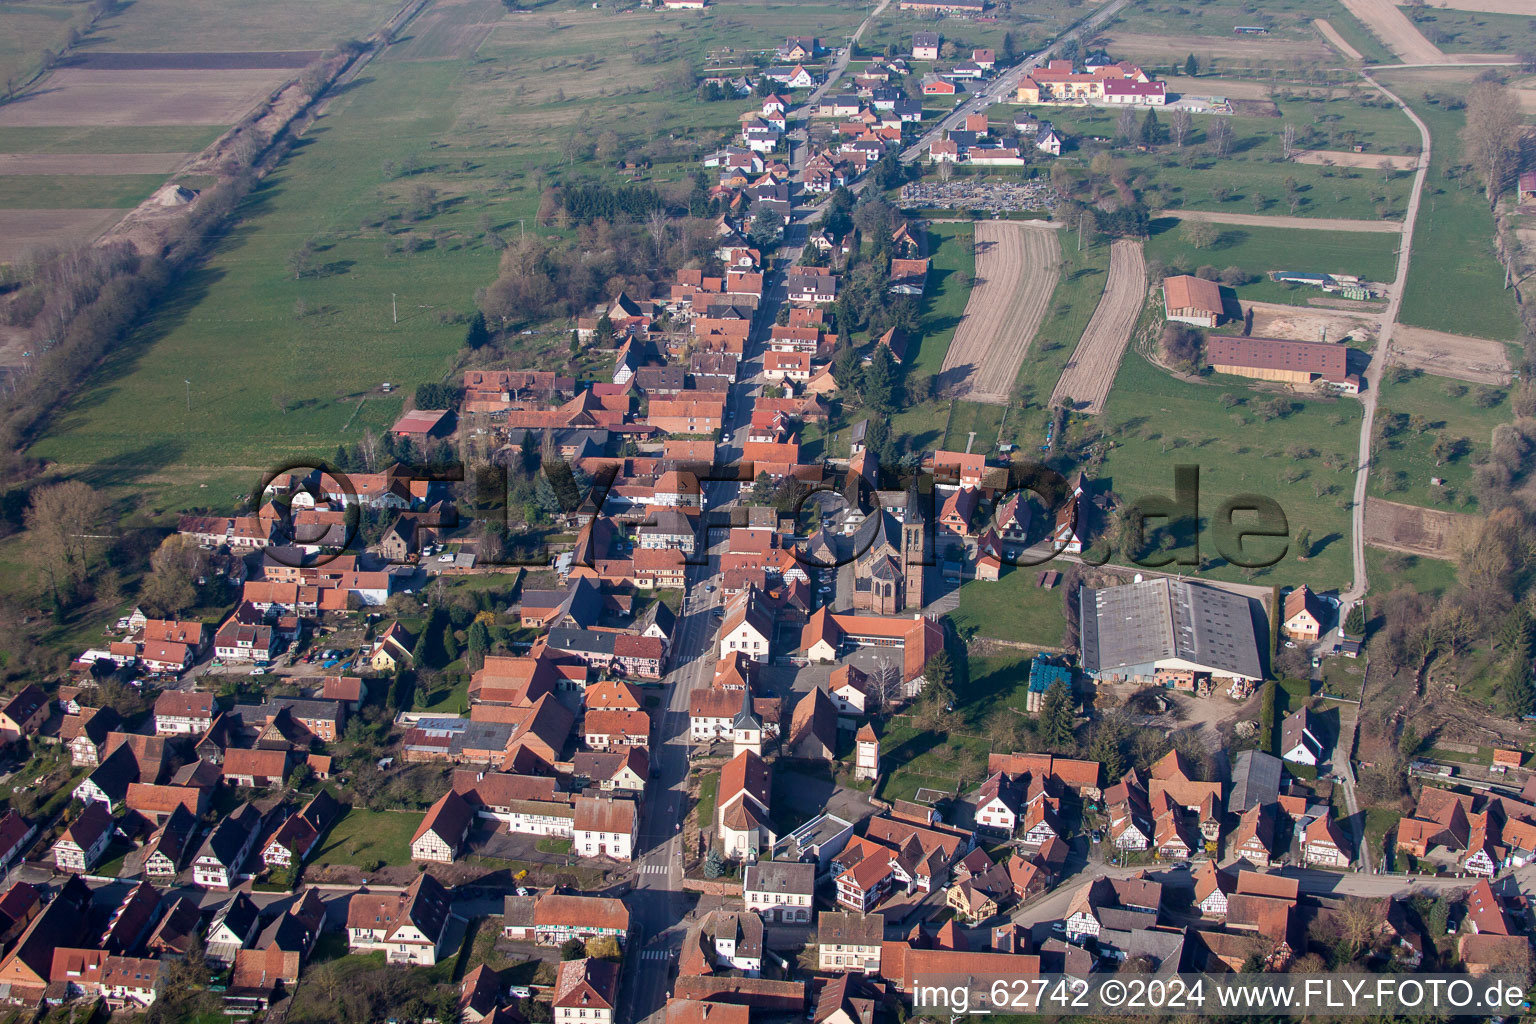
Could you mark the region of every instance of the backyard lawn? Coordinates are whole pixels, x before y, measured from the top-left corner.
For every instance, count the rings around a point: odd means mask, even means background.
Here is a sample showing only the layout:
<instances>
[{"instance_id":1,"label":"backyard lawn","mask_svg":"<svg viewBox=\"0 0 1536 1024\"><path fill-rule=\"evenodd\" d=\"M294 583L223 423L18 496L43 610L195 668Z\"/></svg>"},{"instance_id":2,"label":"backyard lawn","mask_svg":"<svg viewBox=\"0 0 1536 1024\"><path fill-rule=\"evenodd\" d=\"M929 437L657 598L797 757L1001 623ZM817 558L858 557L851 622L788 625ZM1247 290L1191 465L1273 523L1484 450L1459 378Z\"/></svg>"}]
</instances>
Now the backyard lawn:
<instances>
[{"instance_id":1,"label":"backyard lawn","mask_svg":"<svg viewBox=\"0 0 1536 1024\"><path fill-rule=\"evenodd\" d=\"M1003 740L1003 747L990 737L992 716L1025 709L1030 660L1023 653L969 658L967 681L956 684L956 710L948 716L945 729L935 732L921 730L910 716L895 716L887 722L881 734L881 755L884 774L879 795L883 800L914 799L920 786L952 793L958 784L967 789L983 781L989 753L1015 746ZM1020 730L1033 728L1032 720L1020 715L1014 725Z\"/></svg>"},{"instance_id":2,"label":"backyard lawn","mask_svg":"<svg viewBox=\"0 0 1536 1024\"><path fill-rule=\"evenodd\" d=\"M331 828L311 862L318 865L351 865L368 871L379 865L401 865L410 863L410 844L413 834L421 822L421 812L391 811L372 811L352 806Z\"/></svg>"},{"instance_id":3,"label":"backyard lawn","mask_svg":"<svg viewBox=\"0 0 1536 1024\"><path fill-rule=\"evenodd\" d=\"M975 580L965 582L961 588L959 608L949 613L950 620L961 636L976 635L1058 648L1062 642L1065 626L1062 590L1037 587L1036 582L1042 567L1025 567L1006 568L1000 580L994 582Z\"/></svg>"},{"instance_id":4,"label":"backyard lawn","mask_svg":"<svg viewBox=\"0 0 1536 1024\"><path fill-rule=\"evenodd\" d=\"M909 358L907 373L933 375L939 373L950 342L964 312L970 293L970 282L975 273L974 229L971 224L933 224L928 231L928 247L932 263L921 305L921 338L916 355Z\"/></svg>"}]
</instances>

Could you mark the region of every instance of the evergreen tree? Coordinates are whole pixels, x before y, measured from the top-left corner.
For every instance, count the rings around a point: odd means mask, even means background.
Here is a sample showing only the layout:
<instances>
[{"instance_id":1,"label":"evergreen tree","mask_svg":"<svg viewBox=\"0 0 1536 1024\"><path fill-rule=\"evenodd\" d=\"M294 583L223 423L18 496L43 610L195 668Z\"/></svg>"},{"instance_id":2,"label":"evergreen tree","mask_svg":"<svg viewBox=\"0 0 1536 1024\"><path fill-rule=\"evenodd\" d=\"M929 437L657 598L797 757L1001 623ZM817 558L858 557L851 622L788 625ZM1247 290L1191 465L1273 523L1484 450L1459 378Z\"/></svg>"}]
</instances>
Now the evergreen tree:
<instances>
[{"instance_id":1,"label":"evergreen tree","mask_svg":"<svg viewBox=\"0 0 1536 1024\"><path fill-rule=\"evenodd\" d=\"M832 369L833 376L839 387L846 391L857 391L862 381L862 368L858 354L851 344L845 344L835 358Z\"/></svg>"},{"instance_id":2,"label":"evergreen tree","mask_svg":"<svg viewBox=\"0 0 1536 1024\"><path fill-rule=\"evenodd\" d=\"M615 336L615 330L613 322L606 311L599 319L596 325L595 334L596 347L601 348L611 347Z\"/></svg>"},{"instance_id":3,"label":"evergreen tree","mask_svg":"<svg viewBox=\"0 0 1536 1024\"><path fill-rule=\"evenodd\" d=\"M1149 107L1141 125L1140 136L1142 144L1150 147L1159 144L1162 140L1162 128L1156 115L1155 110Z\"/></svg>"},{"instance_id":4,"label":"evergreen tree","mask_svg":"<svg viewBox=\"0 0 1536 1024\"><path fill-rule=\"evenodd\" d=\"M1197 76L1199 71L1199 63L1196 57L1191 52L1188 56L1184 65L1184 72L1186 76L1193 77Z\"/></svg>"},{"instance_id":5,"label":"evergreen tree","mask_svg":"<svg viewBox=\"0 0 1536 1024\"><path fill-rule=\"evenodd\" d=\"M865 437L865 445L881 465L891 465L894 461L894 450L887 419L882 416L875 416L870 418Z\"/></svg>"},{"instance_id":6,"label":"evergreen tree","mask_svg":"<svg viewBox=\"0 0 1536 1024\"><path fill-rule=\"evenodd\" d=\"M924 667L924 677L928 685L938 686L948 689L952 687L953 679L953 668L947 651L941 649L929 658Z\"/></svg>"},{"instance_id":7,"label":"evergreen tree","mask_svg":"<svg viewBox=\"0 0 1536 1024\"><path fill-rule=\"evenodd\" d=\"M471 316L466 332L465 344L473 350L483 347L490 339L489 333L484 315L478 308Z\"/></svg>"},{"instance_id":8,"label":"evergreen tree","mask_svg":"<svg viewBox=\"0 0 1536 1024\"><path fill-rule=\"evenodd\" d=\"M724 873L724 861L718 849L711 847L705 857L703 868L703 872L706 878L717 879Z\"/></svg>"},{"instance_id":9,"label":"evergreen tree","mask_svg":"<svg viewBox=\"0 0 1536 1024\"><path fill-rule=\"evenodd\" d=\"M896 400L897 370L892 356L887 346L876 346L869 365L864 371L861 393L866 405L881 412L893 412Z\"/></svg>"},{"instance_id":10,"label":"evergreen tree","mask_svg":"<svg viewBox=\"0 0 1536 1024\"><path fill-rule=\"evenodd\" d=\"M484 659L491 646L489 630L483 621L477 617L471 624L468 630L466 640L467 655L466 659L468 666L471 670L477 671L484 666Z\"/></svg>"},{"instance_id":11,"label":"evergreen tree","mask_svg":"<svg viewBox=\"0 0 1536 1024\"><path fill-rule=\"evenodd\" d=\"M1038 719L1038 731L1042 741L1048 750L1055 751L1066 749L1072 744L1075 715L1071 696L1065 684L1059 681L1050 686L1043 697Z\"/></svg>"},{"instance_id":12,"label":"evergreen tree","mask_svg":"<svg viewBox=\"0 0 1536 1024\"><path fill-rule=\"evenodd\" d=\"M1097 761L1102 765L1106 783L1111 784L1118 781L1124 773L1125 768L1120 739L1117 731L1102 723L1095 730L1088 752L1088 759Z\"/></svg>"},{"instance_id":13,"label":"evergreen tree","mask_svg":"<svg viewBox=\"0 0 1536 1024\"><path fill-rule=\"evenodd\" d=\"M1346 617L1343 630L1346 635L1356 638L1362 638L1365 632L1366 620L1365 607L1363 602L1356 602Z\"/></svg>"},{"instance_id":14,"label":"evergreen tree","mask_svg":"<svg viewBox=\"0 0 1536 1024\"><path fill-rule=\"evenodd\" d=\"M459 645L455 637L451 622L445 622L442 631L441 645L445 665L454 661L459 657Z\"/></svg>"},{"instance_id":15,"label":"evergreen tree","mask_svg":"<svg viewBox=\"0 0 1536 1024\"><path fill-rule=\"evenodd\" d=\"M1506 662L1500 684L1500 696L1505 712L1512 717L1519 718L1536 711L1536 690L1533 686L1531 665L1532 651L1530 617L1522 611L1518 629L1514 641L1507 650Z\"/></svg>"},{"instance_id":16,"label":"evergreen tree","mask_svg":"<svg viewBox=\"0 0 1536 1024\"><path fill-rule=\"evenodd\" d=\"M1016 55L1016 45L1013 33L1009 31L1003 37L1001 52L1001 58L1003 63L1010 64L1014 62Z\"/></svg>"},{"instance_id":17,"label":"evergreen tree","mask_svg":"<svg viewBox=\"0 0 1536 1024\"><path fill-rule=\"evenodd\" d=\"M532 473L538 468L540 461L540 449L532 430L525 430L519 446L519 463L523 472Z\"/></svg>"},{"instance_id":18,"label":"evergreen tree","mask_svg":"<svg viewBox=\"0 0 1536 1024\"><path fill-rule=\"evenodd\" d=\"M338 444L334 459L334 465L336 469L344 471L350 468L350 459L348 450L344 445Z\"/></svg>"}]
</instances>

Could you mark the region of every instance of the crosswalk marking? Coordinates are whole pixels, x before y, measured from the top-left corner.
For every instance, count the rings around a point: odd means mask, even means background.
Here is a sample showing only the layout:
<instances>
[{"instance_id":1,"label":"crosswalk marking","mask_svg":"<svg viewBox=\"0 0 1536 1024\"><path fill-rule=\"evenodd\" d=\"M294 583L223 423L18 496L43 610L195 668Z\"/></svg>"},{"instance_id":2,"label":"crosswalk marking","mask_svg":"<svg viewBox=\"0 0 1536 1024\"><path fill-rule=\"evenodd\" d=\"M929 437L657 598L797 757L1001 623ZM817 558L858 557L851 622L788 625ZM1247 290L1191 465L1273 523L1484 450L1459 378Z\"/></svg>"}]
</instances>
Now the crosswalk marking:
<instances>
[{"instance_id":1,"label":"crosswalk marking","mask_svg":"<svg viewBox=\"0 0 1536 1024\"><path fill-rule=\"evenodd\" d=\"M640 871L644 874L667 874L669 871L669 865L665 863L647 863L642 865Z\"/></svg>"},{"instance_id":2,"label":"crosswalk marking","mask_svg":"<svg viewBox=\"0 0 1536 1024\"><path fill-rule=\"evenodd\" d=\"M649 949L642 952L641 959L647 961L666 960L672 957L672 951L664 949Z\"/></svg>"}]
</instances>

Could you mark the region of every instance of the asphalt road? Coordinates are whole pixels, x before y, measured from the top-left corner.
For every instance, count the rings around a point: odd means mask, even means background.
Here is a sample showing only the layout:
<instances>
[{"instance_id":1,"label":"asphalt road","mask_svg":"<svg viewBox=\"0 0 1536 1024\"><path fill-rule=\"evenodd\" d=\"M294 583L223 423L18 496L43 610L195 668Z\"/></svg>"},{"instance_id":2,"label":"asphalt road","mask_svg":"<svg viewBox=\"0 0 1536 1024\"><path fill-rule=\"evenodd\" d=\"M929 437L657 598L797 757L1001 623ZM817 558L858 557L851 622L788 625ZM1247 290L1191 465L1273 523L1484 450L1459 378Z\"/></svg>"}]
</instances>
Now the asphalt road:
<instances>
[{"instance_id":1,"label":"asphalt road","mask_svg":"<svg viewBox=\"0 0 1536 1024\"><path fill-rule=\"evenodd\" d=\"M683 890L684 838L679 830L687 811L689 700L694 689L710 686L716 660L714 646L717 619L712 615L723 599L718 591L706 591L709 579L717 573L724 535L710 535L707 563L689 566L683 609L673 649L673 669L665 680L666 692L651 751L653 765L658 771L642 813L634 886L627 899L634 931L618 1007L621 1018L629 1022L660 1019L671 988L671 972L689 921L701 912L698 895ZM740 428L749 424L754 395L760 394L763 344L786 297L781 273L773 272L766 281L764 297L728 401L723 433L735 442L718 446L719 464L729 465L742 456ZM723 481L704 484L707 508L720 508L737 498L738 483ZM791 225L776 258L779 266L792 265L798 258L804 225Z\"/></svg>"}]
</instances>

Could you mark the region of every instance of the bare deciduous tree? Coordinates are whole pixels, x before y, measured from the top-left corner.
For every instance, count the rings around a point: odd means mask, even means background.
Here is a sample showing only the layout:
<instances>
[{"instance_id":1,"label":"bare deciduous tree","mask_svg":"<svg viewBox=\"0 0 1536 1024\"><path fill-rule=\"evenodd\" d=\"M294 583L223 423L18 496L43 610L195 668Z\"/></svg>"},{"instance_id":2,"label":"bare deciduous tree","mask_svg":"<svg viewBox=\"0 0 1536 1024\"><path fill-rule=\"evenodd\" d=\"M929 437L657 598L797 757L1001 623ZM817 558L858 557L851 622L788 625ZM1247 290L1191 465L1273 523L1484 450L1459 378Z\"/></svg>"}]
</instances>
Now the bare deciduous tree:
<instances>
[{"instance_id":1,"label":"bare deciduous tree","mask_svg":"<svg viewBox=\"0 0 1536 1024\"><path fill-rule=\"evenodd\" d=\"M1182 148L1188 140L1192 129L1192 117L1189 111L1181 108L1174 110L1170 118L1169 130L1171 139L1177 147Z\"/></svg>"},{"instance_id":2,"label":"bare deciduous tree","mask_svg":"<svg viewBox=\"0 0 1536 1024\"><path fill-rule=\"evenodd\" d=\"M31 505L25 515L30 550L35 564L48 583L57 603L72 598L76 588L88 578L93 557L100 550L106 511L105 502L90 486L79 480L39 488L32 496Z\"/></svg>"},{"instance_id":3,"label":"bare deciduous tree","mask_svg":"<svg viewBox=\"0 0 1536 1024\"><path fill-rule=\"evenodd\" d=\"M1223 158L1230 154L1233 138L1233 130L1228 120L1223 117L1214 117L1207 133L1208 140L1212 150L1216 156Z\"/></svg>"},{"instance_id":4,"label":"bare deciduous tree","mask_svg":"<svg viewBox=\"0 0 1536 1024\"><path fill-rule=\"evenodd\" d=\"M1521 129L1521 114L1518 100L1513 91L1497 81L1481 81L1476 84L1468 95L1463 139L1468 157L1483 182L1487 199L1492 205L1503 190L1516 166Z\"/></svg>"}]
</instances>

